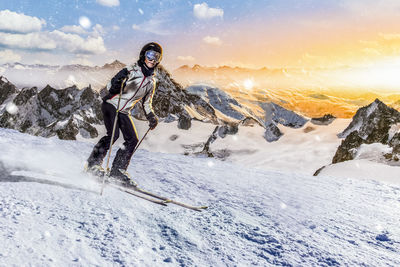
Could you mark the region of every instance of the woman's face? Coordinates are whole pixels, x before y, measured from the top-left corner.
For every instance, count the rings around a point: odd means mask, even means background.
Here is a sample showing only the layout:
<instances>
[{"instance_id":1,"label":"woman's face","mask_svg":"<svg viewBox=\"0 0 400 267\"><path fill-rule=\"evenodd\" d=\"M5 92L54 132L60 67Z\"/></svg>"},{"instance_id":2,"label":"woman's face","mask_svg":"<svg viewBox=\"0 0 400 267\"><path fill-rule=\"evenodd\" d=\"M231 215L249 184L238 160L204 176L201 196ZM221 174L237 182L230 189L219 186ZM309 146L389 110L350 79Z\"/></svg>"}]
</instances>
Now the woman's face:
<instances>
[{"instance_id":1,"label":"woman's face","mask_svg":"<svg viewBox=\"0 0 400 267\"><path fill-rule=\"evenodd\" d=\"M155 60L151 60L151 61L146 58L148 57L145 57L145 63L148 68L154 68L156 64L156 61Z\"/></svg>"}]
</instances>

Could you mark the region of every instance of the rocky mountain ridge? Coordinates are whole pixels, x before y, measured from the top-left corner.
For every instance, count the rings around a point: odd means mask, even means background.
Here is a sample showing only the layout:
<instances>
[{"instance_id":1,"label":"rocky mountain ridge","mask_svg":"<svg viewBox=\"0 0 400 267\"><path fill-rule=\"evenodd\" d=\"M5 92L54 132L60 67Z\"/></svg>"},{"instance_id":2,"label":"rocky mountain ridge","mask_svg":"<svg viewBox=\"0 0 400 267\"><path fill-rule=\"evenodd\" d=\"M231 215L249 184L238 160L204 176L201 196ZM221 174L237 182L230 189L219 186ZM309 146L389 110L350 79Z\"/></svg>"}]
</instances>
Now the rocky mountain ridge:
<instances>
[{"instance_id":1,"label":"rocky mountain ridge","mask_svg":"<svg viewBox=\"0 0 400 267\"><path fill-rule=\"evenodd\" d=\"M2 94L0 104L5 103L6 105L0 113L1 127L11 128L37 135L46 137L56 135L63 139L75 139L78 134L86 138L92 138L98 135L97 130L90 125L102 124L101 105L101 95L105 93L105 87L98 93L90 85L81 90L75 85L60 89L47 85L41 90L36 87L25 87L19 91L13 84L3 77L0 86ZM226 128L236 128L240 125L247 126L258 124L266 129L264 138L270 142L278 140L282 134L276 124L280 124L291 127L300 127L306 122L304 118L273 103L264 103L265 113L262 118L254 115L251 110L240 104L231 96L218 88L205 85L196 85L184 88L172 78L169 72L160 65L156 73L156 93L153 99L153 105L155 112L165 123L177 121L179 129L190 129L192 120L197 120L222 126ZM104 65L101 69L108 69L112 74L126 66L117 60L112 63ZM145 120L141 105L137 105L133 111L133 115L139 119ZM58 68L72 73L76 70L83 70L81 65L70 65ZM7 104L14 104L18 112L13 113L7 112ZM82 94L85 99L85 107L80 109ZM96 67L90 70L94 72L100 68ZM271 118L265 115L271 111ZM41 67L46 68L45 64Z\"/></svg>"},{"instance_id":2,"label":"rocky mountain ridge","mask_svg":"<svg viewBox=\"0 0 400 267\"><path fill-rule=\"evenodd\" d=\"M56 136L61 139L71 140L75 140L78 134L85 138L94 138L98 136L97 130L93 125L102 123L102 115L100 106L101 102L98 94L89 87L80 90L76 87L70 87L62 90L58 90L48 86L39 91L37 87L25 88L18 90L9 82L0 77L0 90L3 94L4 88L15 88L9 93L6 101L0 102L2 108L0 111L0 127L13 129L34 135L46 137Z\"/></svg>"},{"instance_id":3,"label":"rocky mountain ridge","mask_svg":"<svg viewBox=\"0 0 400 267\"><path fill-rule=\"evenodd\" d=\"M400 142L400 112L386 105L377 98L374 102L369 105L358 110L349 126L344 131L337 136L344 139L339 147L331 163L336 163L354 159L357 154L357 150L361 144L365 144L380 143L392 147L394 152L393 156L393 160L399 160L399 157L395 151L400 151L400 146L398 145Z\"/></svg>"},{"instance_id":4,"label":"rocky mountain ridge","mask_svg":"<svg viewBox=\"0 0 400 267\"><path fill-rule=\"evenodd\" d=\"M332 160L332 164L334 164L350 160L356 159L363 145L380 144L388 146L392 152L380 155L375 155L374 158L391 165L400 166L400 112L386 105L377 98L375 101L368 105L359 109L354 116L348 127L342 132L338 134L338 138L344 138L337 150ZM318 175L326 166L324 166L317 170L314 175ZM377 151L376 153L381 153Z\"/></svg>"}]
</instances>

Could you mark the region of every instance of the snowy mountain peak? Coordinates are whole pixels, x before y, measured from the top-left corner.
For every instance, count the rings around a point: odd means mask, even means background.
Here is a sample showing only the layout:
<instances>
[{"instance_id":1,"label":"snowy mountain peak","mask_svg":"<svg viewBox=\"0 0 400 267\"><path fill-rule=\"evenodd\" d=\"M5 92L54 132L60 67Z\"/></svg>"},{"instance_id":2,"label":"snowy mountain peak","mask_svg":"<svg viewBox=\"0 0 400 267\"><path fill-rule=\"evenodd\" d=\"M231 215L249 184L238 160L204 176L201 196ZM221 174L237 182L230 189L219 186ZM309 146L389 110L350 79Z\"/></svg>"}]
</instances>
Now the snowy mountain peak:
<instances>
[{"instance_id":1,"label":"snowy mountain peak","mask_svg":"<svg viewBox=\"0 0 400 267\"><path fill-rule=\"evenodd\" d=\"M373 132L374 132L379 128L384 128L383 131L387 133L389 128L400 120L400 112L388 106L382 102L378 99L377 99L369 105L361 108L357 111L350 124L343 132L338 135L338 137L343 138L347 137L351 132L356 131L360 134L358 135L364 139L366 139Z\"/></svg>"},{"instance_id":2,"label":"snowy mountain peak","mask_svg":"<svg viewBox=\"0 0 400 267\"><path fill-rule=\"evenodd\" d=\"M109 69L121 69L125 67L127 65L117 60L112 61L114 62L108 64L107 62L102 68Z\"/></svg>"},{"instance_id":3,"label":"snowy mountain peak","mask_svg":"<svg viewBox=\"0 0 400 267\"><path fill-rule=\"evenodd\" d=\"M398 144L397 140L400 136L396 135L400 122L400 112L394 109L389 107L378 99L377 99L369 105L359 109L356 113L350 125L341 133L338 136L345 139L338 148L334 157L331 163L336 163L354 159L357 155L358 150L362 144L380 143L392 147L392 153L386 158L390 160L398 158Z\"/></svg>"},{"instance_id":4,"label":"snowy mountain peak","mask_svg":"<svg viewBox=\"0 0 400 267\"><path fill-rule=\"evenodd\" d=\"M17 88L11 83L10 83L6 77L2 76L0 76L0 105L2 105L9 97L17 92Z\"/></svg>"}]
</instances>

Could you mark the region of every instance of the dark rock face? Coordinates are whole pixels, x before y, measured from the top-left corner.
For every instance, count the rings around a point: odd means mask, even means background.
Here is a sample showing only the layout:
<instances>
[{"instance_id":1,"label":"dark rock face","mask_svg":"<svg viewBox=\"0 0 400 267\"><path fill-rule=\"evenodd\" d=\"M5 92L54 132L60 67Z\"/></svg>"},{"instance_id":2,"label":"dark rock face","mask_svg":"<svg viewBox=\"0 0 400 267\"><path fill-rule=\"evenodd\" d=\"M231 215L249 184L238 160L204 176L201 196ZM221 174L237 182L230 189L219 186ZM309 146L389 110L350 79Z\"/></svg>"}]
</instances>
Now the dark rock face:
<instances>
[{"instance_id":1,"label":"dark rock face","mask_svg":"<svg viewBox=\"0 0 400 267\"><path fill-rule=\"evenodd\" d=\"M213 131L212 133L204 144L203 147L202 151L193 154L197 155L209 157L215 157L221 159L226 159L230 154L229 150L225 150L211 151L210 146L213 142L214 142L219 138L224 138L228 135L235 135L238 131L238 126L236 125L224 125L220 126L216 126Z\"/></svg>"},{"instance_id":2,"label":"dark rock face","mask_svg":"<svg viewBox=\"0 0 400 267\"><path fill-rule=\"evenodd\" d=\"M385 154L386 159L398 162L400 159L400 132L397 132L391 139L389 143L389 146L393 147L392 151L393 152L386 155Z\"/></svg>"},{"instance_id":3,"label":"dark rock face","mask_svg":"<svg viewBox=\"0 0 400 267\"><path fill-rule=\"evenodd\" d=\"M338 148L332 161L332 163L336 163L354 159L355 156L357 152L357 148L362 144L363 144L363 139L359 136L357 131L353 131L350 135L347 136L345 140L343 140L341 144Z\"/></svg>"},{"instance_id":4,"label":"dark rock face","mask_svg":"<svg viewBox=\"0 0 400 267\"><path fill-rule=\"evenodd\" d=\"M354 159L357 151L361 144L365 144L380 143L388 145L393 148L393 156L398 156L399 137L400 133L396 129L400 127L400 112L394 109L389 107L377 99L369 105L358 110L349 126L341 133L337 136L344 138L333 159L332 163L336 163Z\"/></svg>"},{"instance_id":5,"label":"dark rock face","mask_svg":"<svg viewBox=\"0 0 400 267\"><path fill-rule=\"evenodd\" d=\"M308 133L315 130L315 128L310 126L307 126L303 131L303 132Z\"/></svg>"},{"instance_id":6,"label":"dark rock face","mask_svg":"<svg viewBox=\"0 0 400 267\"><path fill-rule=\"evenodd\" d=\"M316 125L328 125L333 122L336 118L336 117L330 114L327 114L322 117L318 118L312 118L310 122Z\"/></svg>"},{"instance_id":7,"label":"dark rock face","mask_svg":"<svg viewBox=\"0 0 400 267\"><path fill-rule=\"evenodd\" d=\"M156 91L152 101L154 111L158 117L165 118L166 122L171 122L178 119L178 128L183 129L189 129L191 126L191 120L194 118L203 121L210 121L214 123L218 123L218 121L213 107L200 97L196 95L193 95L188 92L172 79L169 73L161 66L158 66L156 73ZM133 115L138 119L144 120L145 118L141 105L136 105L133 111Z\"/></svg>"},{"instance_id":8,"label":"dark rock face","mask_svg":"<svg viewBox=\"0 0 400 267\"><path fill-rule=\"evenodd\" d=\"M7 98L16 93L17 93L17 88L6 79L5 77L1 76L0 77L0 93L1 91L0 98L0 104L2 104Z\"/></svg>"},{"instance_id":9,"label":"dark rock face","mask_svg":"<svg viewBox=\"0 0 400 267\"><path fill-rule=\"evenodd\" d=\"M264 134L264 138L269 142L277 141L283 135L281 131L279 129L275 124L271 122L272 123L267 124L266 126L266 130Z\"/></svg>"},{"instance_id":10,"label":"dark rock face","mask_svg":"<svg viewBox=\"0 0 400 267\"><path fill-rule=\"evenodd\" d=\"M219 126L218 130L218 134L221 138L225 138L228 135L233 135L237 133L238 131L238 125L233 124L231 125L227 125Z\"/></svg>"},{"instance_id":11,"label":"dark rock face","mask_svg":"<svg viewBox=\"0 0 400 267\"><path fill-rule=\"evenodd\" d=\"M269 142L277 141L283 134L279 129L277 125L281 124L287 127L298 128L303 127L307 120L301 116L292 111L286 109L272 102L267 102L260 105L265 112L265 116L263 119L264 125L266 130L264 134L264 138Z\"/></svg>"},{"instance_id":12,"label":"dark rock face","mask_svg":"<svg viewBox=\"0 0 400 267\"><path fill-rule=\"evenodd\" d=\"M191 125L191 118L185 114L183 114L180 118L179 116L178 124L178 128L181 129L187 130L190 129Z\"/></svg>"},{"instance_id":13,"label":"dark rock face","mask_svg":"<svg viewBox=\"0 0 400 267\"><path fill-rule=\"evenodd\" d=\"M371 143L378 142L386 144L388 140L389 130L391 127L393 125L400 122L400 113L396 110L387 106L382 102L378 98L374 102L367 106L359 109L356 113L352 121L348 127L344 131L337 136L341 138L344 138L352 132L356 130L359 134L367 143Z\"/></svg>"},{"instance_id":14,"label":"dark rock face","mask_svg":"<svg viewBox=\"0 0 400 267\"><path fill-rule=\"evenodd\" d=\"M80 90L76 87L71 87L64 89L55 89L47 85L45 88L39 91L36 87L30 88L25 88L18 92L12 101L19 110L12 114L4 110L0 111L0 127L15 129L19 131L39 136L48 137L57 135L60 139L71 140L75 140L78 134L85 138L94 138L98 136L98 132L91 124L102 124L101 100L98 93L94 92L90 87Z\"/></svg>"}]
</instances>

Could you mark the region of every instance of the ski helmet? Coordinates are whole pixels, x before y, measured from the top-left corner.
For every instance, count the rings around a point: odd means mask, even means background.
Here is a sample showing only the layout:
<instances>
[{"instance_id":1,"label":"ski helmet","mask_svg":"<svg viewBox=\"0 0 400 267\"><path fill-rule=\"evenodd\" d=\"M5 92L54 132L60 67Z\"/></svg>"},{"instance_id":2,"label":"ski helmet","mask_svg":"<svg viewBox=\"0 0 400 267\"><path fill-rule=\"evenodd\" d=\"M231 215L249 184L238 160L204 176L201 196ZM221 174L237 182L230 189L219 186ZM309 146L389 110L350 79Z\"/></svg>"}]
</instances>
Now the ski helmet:
<instances>
[{"instance_id":1,"label":"ski helmet","mask_svg":"<svg viewBox=\"0 0 400 267\"><path fill-rule=\"evenodd\" d=\"M159 61L156 66L158 65L162 58L162 48L159 44L155 42L152 42L145 45L144 45L140 52L139 62L140 60L143 64L145 60L145 55L146 51L150 51L151 50L160 53L160 57Z\"/></svg>"}]
</instances>

